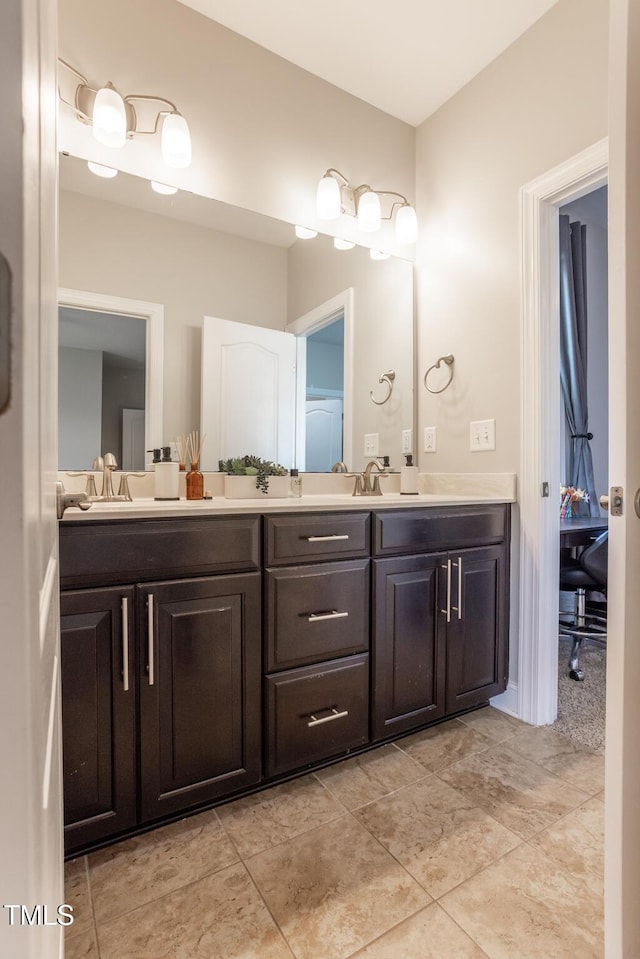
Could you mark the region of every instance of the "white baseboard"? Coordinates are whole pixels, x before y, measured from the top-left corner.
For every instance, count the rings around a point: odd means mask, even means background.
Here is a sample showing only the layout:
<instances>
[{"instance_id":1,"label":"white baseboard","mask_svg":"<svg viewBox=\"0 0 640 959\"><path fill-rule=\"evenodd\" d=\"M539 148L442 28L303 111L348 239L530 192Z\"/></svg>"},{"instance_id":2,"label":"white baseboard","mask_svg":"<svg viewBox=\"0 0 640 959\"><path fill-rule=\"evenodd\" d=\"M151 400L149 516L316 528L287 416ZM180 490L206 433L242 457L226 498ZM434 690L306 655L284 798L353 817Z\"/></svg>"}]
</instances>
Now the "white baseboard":
<instances>
[{"instance_id":1,"label":"white baseboard","mask_svg":"<svg viewBox=\"0 0 640 959\"><path fill-rule=\"evenodd\" d=\"M518 684L513 681L509 681L506 691L490 700L491 705L503 712L507 713L515 718L519 718L519 705Z\"/></svg>"}]
</instances>

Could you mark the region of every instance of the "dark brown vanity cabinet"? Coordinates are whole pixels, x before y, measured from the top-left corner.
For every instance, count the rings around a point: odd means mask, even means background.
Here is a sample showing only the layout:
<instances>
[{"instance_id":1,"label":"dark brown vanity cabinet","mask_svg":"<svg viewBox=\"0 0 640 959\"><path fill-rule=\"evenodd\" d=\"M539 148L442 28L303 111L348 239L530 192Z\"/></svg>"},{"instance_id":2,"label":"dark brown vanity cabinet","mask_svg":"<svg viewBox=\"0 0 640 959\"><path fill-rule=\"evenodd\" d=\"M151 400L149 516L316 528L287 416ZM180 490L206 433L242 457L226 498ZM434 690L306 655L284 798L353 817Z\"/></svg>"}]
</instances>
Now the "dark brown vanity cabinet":
<instances>
[{"instance_id":1,"label":"dark brown vanity cabinet","mask_svg":"<svg viewBox=\"0 0 640 959\"><path fill-rule=\"evenodd\" d=\"M271 777L346 753L369 742L369 628L370 574L369 516L368 512L265 517L265 551L268 564L265 581L266 663L265 690L266 728L266 773Z\"/></svg>"},{"instance_id":2,"label":"dark brown vanity cabinet","mask_svg":"<svg viewBox=\"0 0 640 959\"><path fill-rule=\"evenodd\" d=\"M134 588L128 587L71 591L64 591L61 596L61 649L65 844L70 849L78 848L134 826L137 818L136 787L136 689L134 643Z\"/></svg>"},{"instance_id":3,"label":"dark brown vanity cabinet","mask_svg":"<svg viewBox=\"0 0 640 959\"><path fill-rule=\"evenodd\" d=\"M62 680L66 852L79 849L142 824L201 805L260 782L262 769L261 703L262 699L260 531L260 517L180 521L172 520L60 525L62 632ZM244 565L247 571L224 573L225 564L235 570ZM79 581L87 588L67 590Z\"/></svg>"},{"instance_id":4,"label":"dark brown vanity cabinet","mask_svg":"<svg viewBox=\"0 0 640 959\"><path fill-rule=\"evenodd\" d=\"M374 518L374 562L374 609L372 698L373 738L378 740L419 727L431 721L478 705L507 688L509 518L508 507L491 505L378 512Z\"/></svg>"}]
</instances>

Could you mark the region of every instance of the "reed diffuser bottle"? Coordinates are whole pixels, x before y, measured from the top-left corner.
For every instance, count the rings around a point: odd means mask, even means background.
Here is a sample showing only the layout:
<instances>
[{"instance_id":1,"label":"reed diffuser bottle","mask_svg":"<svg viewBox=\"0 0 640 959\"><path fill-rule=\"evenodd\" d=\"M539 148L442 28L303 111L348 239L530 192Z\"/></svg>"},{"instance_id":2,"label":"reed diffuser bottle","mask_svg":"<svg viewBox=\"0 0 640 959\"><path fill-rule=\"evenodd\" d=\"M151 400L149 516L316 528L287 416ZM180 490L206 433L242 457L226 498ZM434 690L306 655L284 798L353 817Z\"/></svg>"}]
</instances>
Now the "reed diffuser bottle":
<instances>
[{"instance_id":1,"label":"reed diffuser bottle","mask_svg":"<svg viewBox=\"0 0 640 959\"><path fill-rule=\"evenodd\" d=\"M190 462L190 469L187 473L186 478L186 500L202 500L204 497L204 478L202 473L199 469L199 462L202 443L199 438L199 433L196 431L192 431L187 438L187 458Z\"/></svg>"}]
</instances>

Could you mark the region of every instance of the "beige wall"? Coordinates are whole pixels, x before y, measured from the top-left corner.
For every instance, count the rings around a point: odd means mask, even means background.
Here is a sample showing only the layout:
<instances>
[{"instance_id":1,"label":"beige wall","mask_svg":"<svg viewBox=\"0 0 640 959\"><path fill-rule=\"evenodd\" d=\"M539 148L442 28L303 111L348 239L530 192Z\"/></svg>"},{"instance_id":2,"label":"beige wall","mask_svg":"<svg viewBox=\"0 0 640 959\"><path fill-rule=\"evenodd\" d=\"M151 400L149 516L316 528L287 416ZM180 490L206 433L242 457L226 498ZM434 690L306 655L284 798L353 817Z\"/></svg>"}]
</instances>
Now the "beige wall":
<instances>
[{"instance_id":1,"label":"beige wall","mask_svg":"<svg viewBox=\"0 0 640 959\"><path fill-rule=\"evenodd\" d=\"M179 434L199 428L202 318L207 315L283 330L286 323L287 250L61 190L59 217L59 283L64 287L161 303L165 311L164 358L164 433L167 443Z\"/></svg>"},{"instance_id":2,"label":"beige wall","mask_svg":"<svg viewBox=\"0 0 640 959\"><path fill-rule=\"evenodd\" d=\"M450 351L455 357L454 384L438 398L419 387L419 424L437 426L438 452L421 456L420 468L440 472L472 471L477 472L518 471L519 465L520 421L520 278L519 187L607 135L608 6L606 0L562 0L503 54L417 129L417 208L421 230L417 261L417 302L419 325L418 376L439 356ZM496 452L469 453L469 420L496 419Z\"/></svg>"},{"instance_id":3,"label":"beige wall","mask_svg":"<svg viewBox=\"0 0 640 959\"><path fill-rule=\"evenodd\" d=\"M397 470L404 464L401 455L401 434L403 429L411 429L413 422L413 267L410 262L397 258L372 262L367 250L360 248L337 252L328 238L320 237L313 241L299 241L290 248L288 263L288 321L292 322L346 289L353 288L354 318L353 361L353 462L346 463L350 469L362 469L370 457L364 457L364 433L379 433L379 455L389 454L392 467ZM378 400L386 395L386 386L379 383L379 376L391 368L396 374L391 399L380 407L370 400L371 389Z\"/></svg>"},{"instance_id":4,"label":"beige wall","mask_svg":"<svg viewBox=\"0 0 640 959\"><path fill-rule=\"evenodd\" d=\"M59 53L95 85L111 80L121 93L156 93L171 99L188 120L193 140L193 165L186 171L170 171L160 163L158 137L137 137L117 152L101 146L67 108L60 109L59 148L146 177L172 182L194 192L292 222L315 225L315 184L328 167L338 167L348 178L414 197L415 129L374 108L173 0L59 0ZM74 93L66 71L60 70L60 83L67 98ZM351 223L340 230L346 236Z\"/></svg>"}]
</instances>

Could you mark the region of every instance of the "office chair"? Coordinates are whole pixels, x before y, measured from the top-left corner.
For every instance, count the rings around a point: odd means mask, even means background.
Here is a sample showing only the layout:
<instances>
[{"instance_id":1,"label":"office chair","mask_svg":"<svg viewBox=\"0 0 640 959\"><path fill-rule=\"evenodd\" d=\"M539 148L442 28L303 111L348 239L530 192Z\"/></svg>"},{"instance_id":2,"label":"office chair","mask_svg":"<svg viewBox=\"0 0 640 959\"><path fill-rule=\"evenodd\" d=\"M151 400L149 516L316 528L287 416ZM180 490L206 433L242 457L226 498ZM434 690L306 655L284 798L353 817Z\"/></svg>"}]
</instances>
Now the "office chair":
<instances>
[{"instance_id":1,"label":"office chair","mask_svg":"<svg viewBox=\"0 0 640 959\"><path fill-rule=\"evenodd\" d=\"M574 611L560 611L559 626L559 635L571 637L573 641L568 664L570 678L577 681L584 680L584 672L579 666L579 655L584 639L602 646L606 644L606 600L608 553L608 530L596 537L593 543L581 552L577 558L569 556L561 558L559 584L560 590L574 592ZM605 605L587 599L587 593L605 594Z\"/></svg>"}]
</instances>

